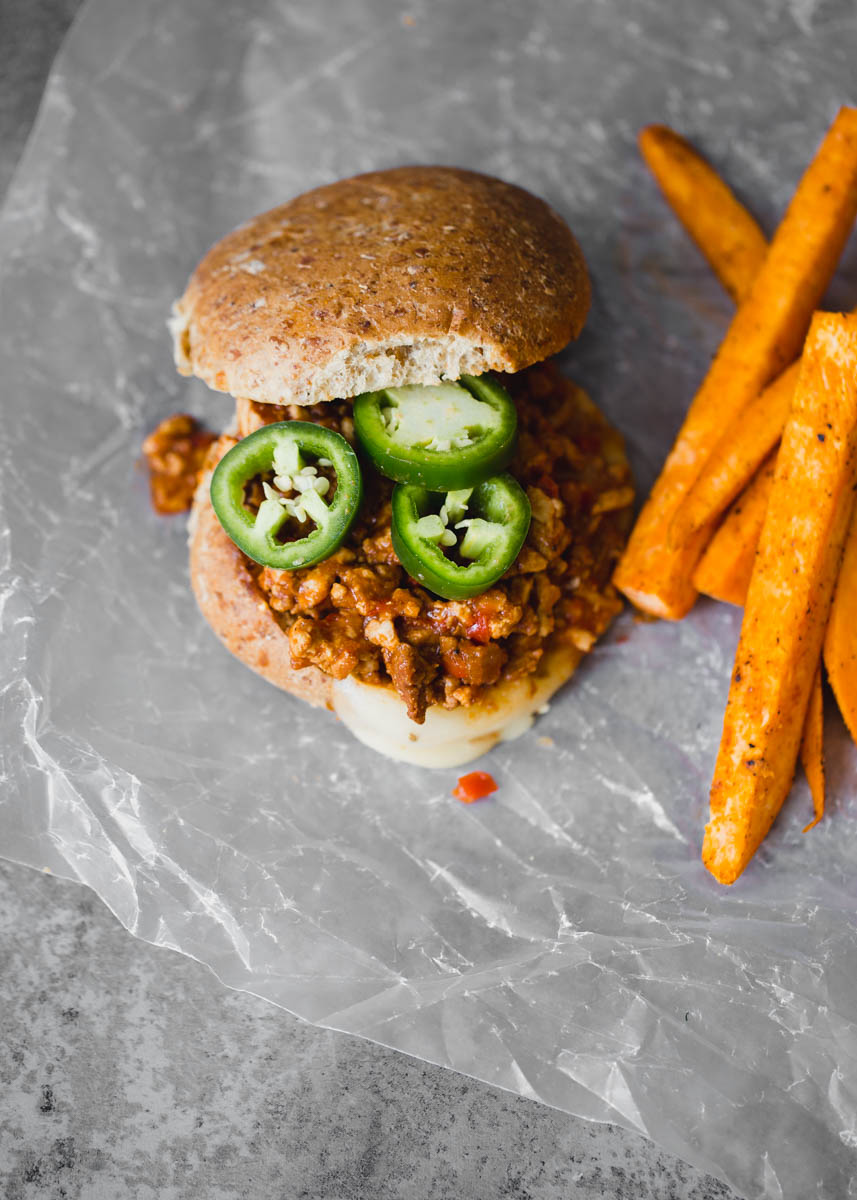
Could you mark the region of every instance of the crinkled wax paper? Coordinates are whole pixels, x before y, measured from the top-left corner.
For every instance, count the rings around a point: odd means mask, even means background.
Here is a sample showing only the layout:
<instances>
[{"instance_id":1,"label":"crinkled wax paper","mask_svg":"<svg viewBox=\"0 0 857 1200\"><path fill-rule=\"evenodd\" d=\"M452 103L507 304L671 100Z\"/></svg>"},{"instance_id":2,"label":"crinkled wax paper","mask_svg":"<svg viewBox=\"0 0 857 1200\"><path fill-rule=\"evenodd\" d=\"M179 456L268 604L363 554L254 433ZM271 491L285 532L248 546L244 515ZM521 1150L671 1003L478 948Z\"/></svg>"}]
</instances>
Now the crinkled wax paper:
<instances>
[{"instance_id":1,"label":"crinkled wax paper","mask_svg":"<svg viewBox=\"0 0 857 1200\"><path fill-rule=\"evenodd\" d=\"M748 1196L826 1199L857 1195L857 931L854 923L857 759L831 706L826 722L830 814L805 837L811 802L801 780L753 865L730 891L705 874L698 857L739 616L735 610L703 601L683 624L619 622L533 731L483 761L500 784L496 799L466 808L449 797L455 775L390 764L359 745L333 720L279 693L231 659L201 622L188 587L184 522L154 517L137 459L142 435L177 407L224 423L229 401L175 375L164 323L170 302L209 243L248 216L309 187L361 170L414 161L455 163L494 173L544 194L574 225L592 267L596 300L585 335L563 362L627 434L640 485L648 486L729 316L729 303L666 210L633 147L640 123L667 119L699 142L771 229L813 148L853 83L854 11L849 3L663 4L659 0L385 3L380 0L91 0L62 50L2 221L2 574L2 853L90 884L135 935L204 960L229 985L255 992L315 1023L353 1032L591 1119L618 1121L722 1177ZM853 252L838 276L833 302L857 302Z\"/></svg>"}]
</instances>

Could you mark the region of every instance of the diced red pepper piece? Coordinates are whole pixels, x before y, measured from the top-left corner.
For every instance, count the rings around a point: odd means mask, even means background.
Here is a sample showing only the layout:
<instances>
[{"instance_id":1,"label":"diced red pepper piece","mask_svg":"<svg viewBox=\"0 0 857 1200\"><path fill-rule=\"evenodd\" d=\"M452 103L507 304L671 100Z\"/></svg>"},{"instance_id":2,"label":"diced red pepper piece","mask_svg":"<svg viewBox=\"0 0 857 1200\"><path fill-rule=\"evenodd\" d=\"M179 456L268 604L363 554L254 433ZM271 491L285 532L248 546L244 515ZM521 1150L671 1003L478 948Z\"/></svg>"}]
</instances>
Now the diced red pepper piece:
<instances>
[{"instance_id":1,"label":"diced red pepper piece","mask_svg":"<svg viewBox=\"0 0 857 1200\"><path fill-rule=\"evenodd\" d=\"M452 794L460 801L467 804L480 800L497 791L498 785L489 773L482 771L474 771L460 778Z\"/></svg>"}]
</instances>

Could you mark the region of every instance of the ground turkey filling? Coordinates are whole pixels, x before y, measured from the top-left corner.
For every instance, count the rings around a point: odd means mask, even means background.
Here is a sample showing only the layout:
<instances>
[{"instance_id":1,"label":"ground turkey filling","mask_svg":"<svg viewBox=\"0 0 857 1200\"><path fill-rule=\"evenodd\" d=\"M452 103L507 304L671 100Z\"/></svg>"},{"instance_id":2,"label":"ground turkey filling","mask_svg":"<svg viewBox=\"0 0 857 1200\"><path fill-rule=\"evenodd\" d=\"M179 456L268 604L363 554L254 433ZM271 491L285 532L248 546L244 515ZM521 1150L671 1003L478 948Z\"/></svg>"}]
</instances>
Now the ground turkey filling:
<instances>
[{"instance_id":1,"label":"ground turkey filling","mask_svg":"<svg viewBox=\"0 0 857 1200\"><path fill-rule=\"evenodd\" d=\"M297 668L315 667L338 680L350 675L370 683L392 683L414 721L422 724L429 705L451 708L473 704L487 686L535 672L547 646L564 640L587 652L622 606L609 581L627 534L634 494L619 435L608 427L582 391L547 364L502 380L516 402L519 419L519 449L510 469L528 493L533 515L527 541L511 570L486 593L467 601L442 601L410 578L399 563L391 543L390 514L391 483L370 470L364 471L365 502L346 540L330 558L315 566L291 572L264 567L248 560L248 566L289 640L292 665ZM338 402L297 409L241 401L237 410L242 437L263 424L286 419L310 419L354 439L350 402Z\"/></svg>"}]
</instances>

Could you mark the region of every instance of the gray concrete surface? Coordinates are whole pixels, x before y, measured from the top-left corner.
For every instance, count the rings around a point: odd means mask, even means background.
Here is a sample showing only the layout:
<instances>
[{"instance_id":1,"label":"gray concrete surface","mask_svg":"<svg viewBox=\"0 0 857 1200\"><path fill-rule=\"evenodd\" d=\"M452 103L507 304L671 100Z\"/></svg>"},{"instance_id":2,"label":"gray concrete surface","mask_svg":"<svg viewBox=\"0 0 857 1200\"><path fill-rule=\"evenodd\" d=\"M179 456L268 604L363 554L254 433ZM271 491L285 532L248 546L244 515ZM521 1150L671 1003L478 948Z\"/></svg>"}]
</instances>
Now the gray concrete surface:
<instances>
[{"instance_id":1,"label":"gray concrete surface","mask_svg":"<svg viewBox=\"0 0 857 1200\"><path fill-rule=\"evenodd\" d=\"M202 965L133 940L93 895L73 884L3 862L0 866L0 1195L6 1200L68 1200L296 1198L473 1198L655 1200L729 1200L735 1193L631 1134L578 1120L356 1039L309 1027L261 1001L225 990ZM33 118L50 60L77 6L76 0L0 0L0 192L5 189Z\"/></svg>"},{"instance_id":2,"label":"gray concrete surface","mask_svg":"<svg viewBox=\"0 0 857 1200\"><path fill-rule=\"evenodd\" d=\"M356 1039L309 1027L262 1001L224 989L201 964L133 940L87 889L6 863L0 865L0 1153L0 1194L7 1200L166 1200L196 1196L209 1200L340 1200L507 1198L519 1200L729 1200L731 1191L620 1129L590 1124Z\"/></svg>"}]
</instances>

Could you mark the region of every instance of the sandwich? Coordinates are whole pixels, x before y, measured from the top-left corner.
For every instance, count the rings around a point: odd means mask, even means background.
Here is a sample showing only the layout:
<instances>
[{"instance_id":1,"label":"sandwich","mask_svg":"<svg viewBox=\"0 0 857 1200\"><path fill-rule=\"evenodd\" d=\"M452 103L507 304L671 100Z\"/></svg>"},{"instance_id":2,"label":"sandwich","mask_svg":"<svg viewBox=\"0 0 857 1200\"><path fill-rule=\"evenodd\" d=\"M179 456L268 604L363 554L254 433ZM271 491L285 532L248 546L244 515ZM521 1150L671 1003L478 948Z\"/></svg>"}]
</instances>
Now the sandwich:
<instances>
[{"instance_id":1,"label":"sandwich","mask_svg":"<svg viewBox=\"0 0 857 1200\"><path fill-rule=\"evenodd\" d=\"M211 446L195 492L190 523L190 574L199 609L222 643L245 664L298 699L335 713L358 739L389 757L430 767L458 766L528 727L614 618L621 604L609 581L627 535L634 494L622 440L583 391L547 360L578 336L588 312L591 290L583 255L568 226L546 203L520 188L474 172L431 165L373 172L318 188L251 220L214 245L196 268L171 319L176 365L237 401L233 426Z\"/></svg>"}]
</instances>

